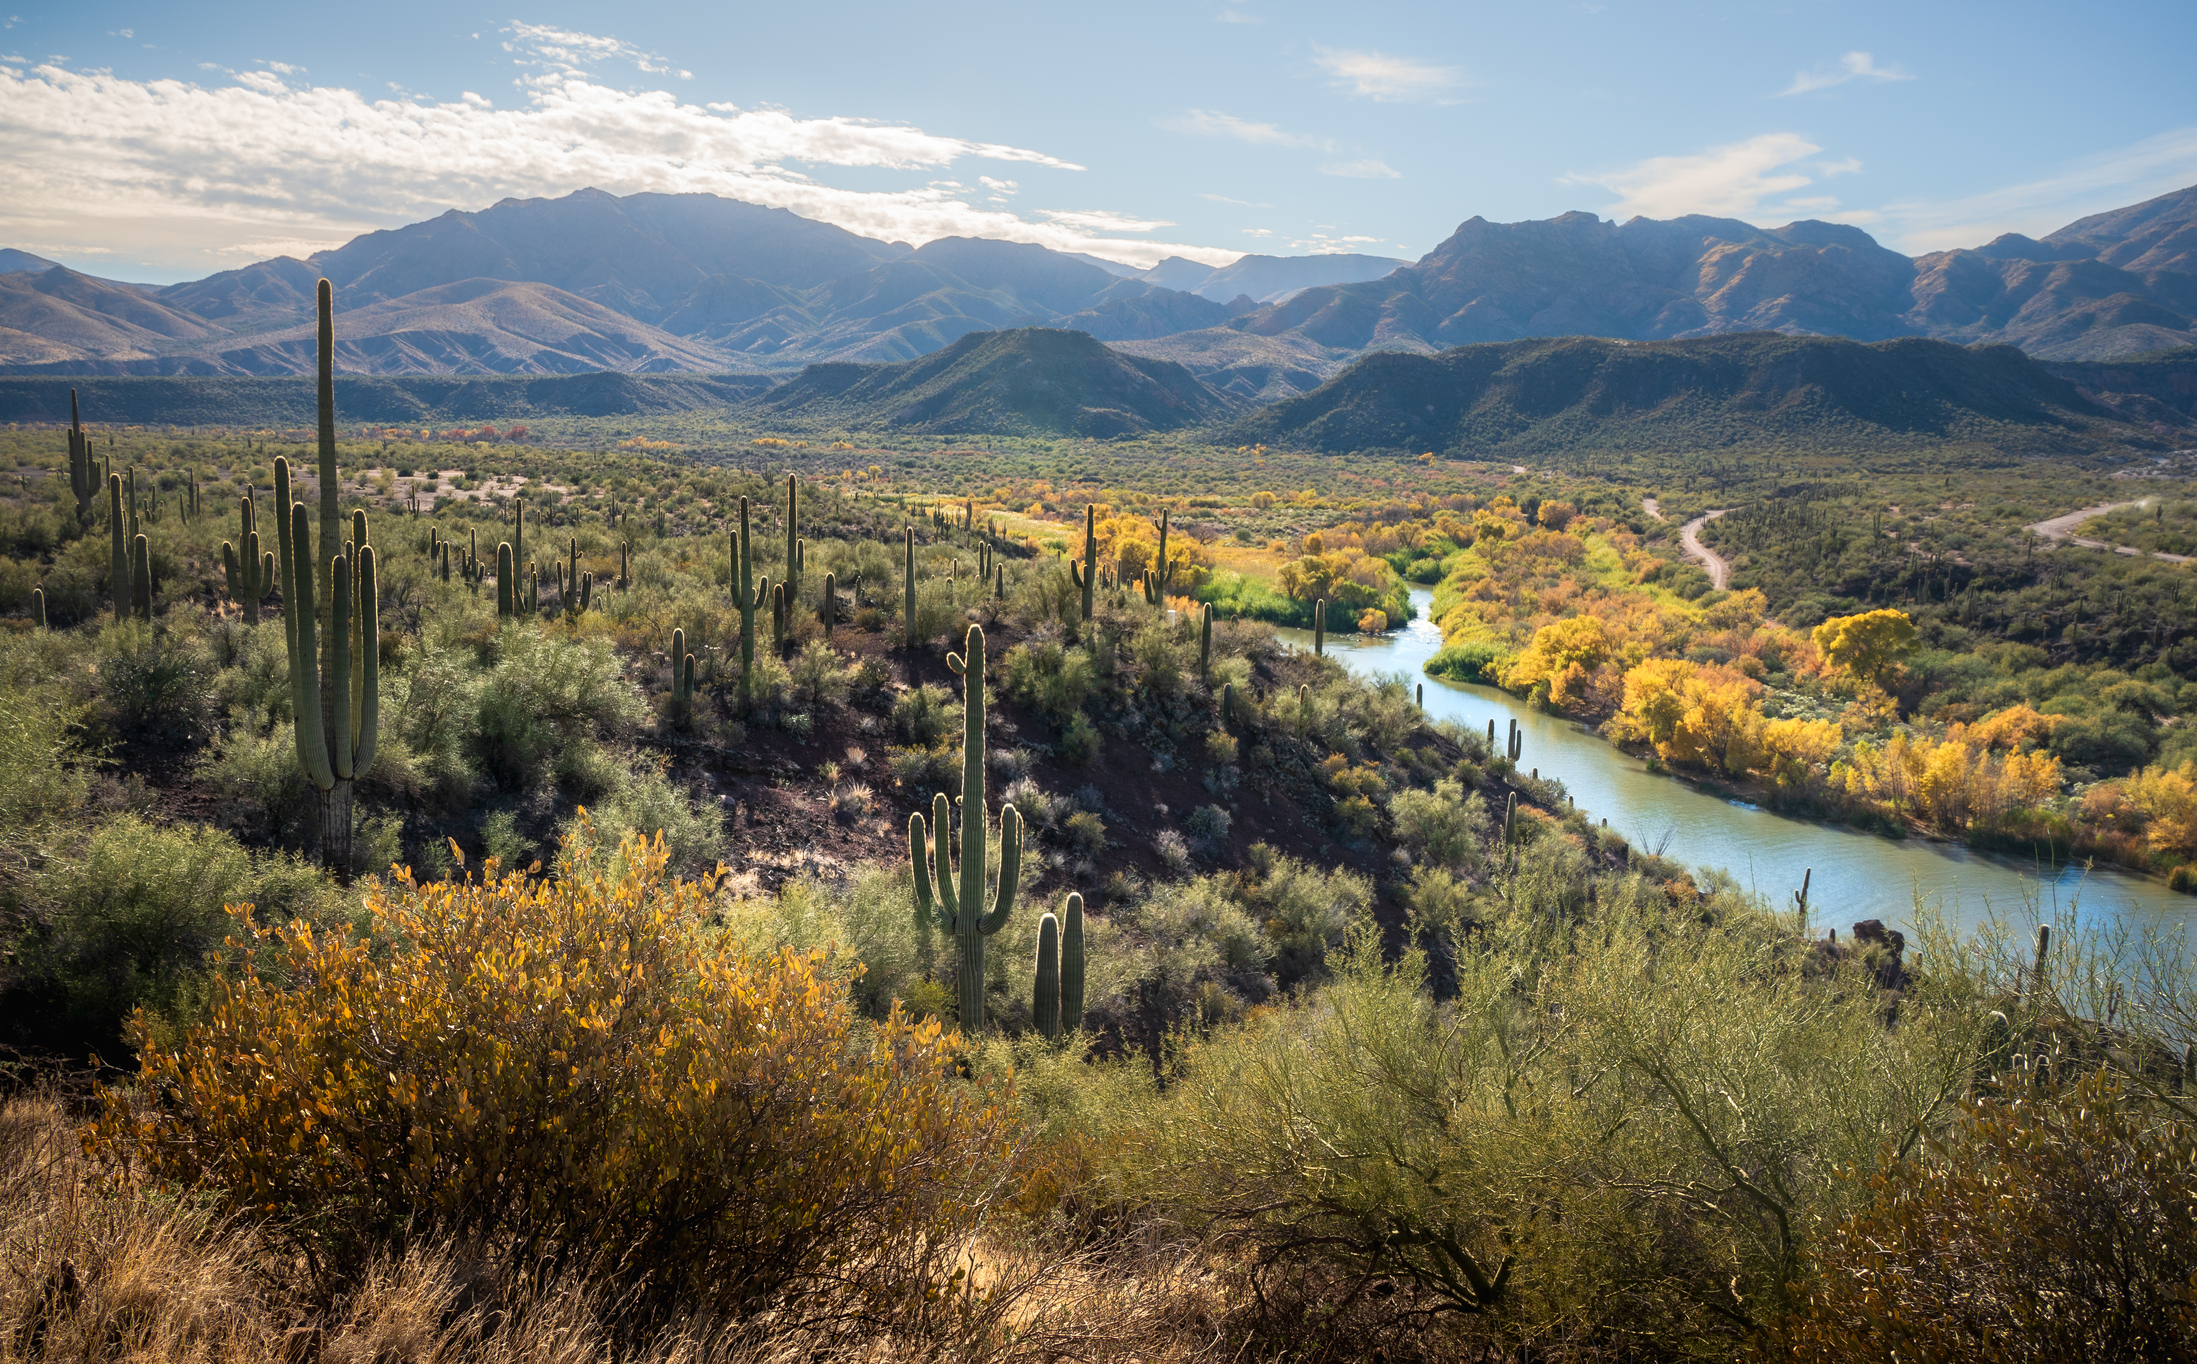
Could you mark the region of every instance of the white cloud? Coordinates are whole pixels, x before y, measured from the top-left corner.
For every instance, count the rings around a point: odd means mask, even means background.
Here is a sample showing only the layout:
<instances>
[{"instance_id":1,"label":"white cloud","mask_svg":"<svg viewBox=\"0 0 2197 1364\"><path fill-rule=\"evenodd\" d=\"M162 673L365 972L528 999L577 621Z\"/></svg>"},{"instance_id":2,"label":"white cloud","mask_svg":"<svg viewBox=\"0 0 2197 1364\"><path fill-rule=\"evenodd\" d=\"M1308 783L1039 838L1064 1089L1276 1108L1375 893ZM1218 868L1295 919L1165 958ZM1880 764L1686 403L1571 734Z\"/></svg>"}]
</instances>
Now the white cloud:
<instances>
[{"instance_id":1,"label":"white cloud","mask_svg":"<svg viewBox=\"0 0 2197 1364\"><path fill-rule=\"evenodd\" d=\"M1561 184L1602 186L1620 197L1604 211L1622 219L1637 215L1663 219L1693 213L1744 218L1760 209L1766 201L1813 184L1814 176L1795 165L1822 149L1793 133L1771 133L1689 155L1652 157L1622 169L1600 173L1571 173L1559 178Z\"/></svg>"},{"instance_id":2,"label":"white cloud","mask_svg":"<svg viewBox=\"0 0 2197 1364\"><path fill-rule=\"evenodd\" d=\"M224 85L169 79L141 81L47 64L26 70L0 67L0 143L8 146L9 194L0 200L0 240L60 240L121 249L170 273L232 263L222 253L253 240L323 243L509 197L551 196L590 186L613 192L708 192L793 211L884 240L926 241L953 234L1027 241L1148 266L1173 253L1219 265L1239 252L1105 235L1150 232L1169 223L1098 210L1063 212L1037 221L961 201L952 182L883 190L846 190L821 183L796 165L935 172L965 160L1015 163L1068 172L1082 167L1039 151L936 134L906 125L843 117L803 118L781 109L689 104L662 90L620 91L565 69L528 74L517 108L407 96L372 99L352 89L288 84L272 71L237 73ZM624 45L561 33L533 41L589 59Z\"/></svg>"},{"instance_id":3,"label":"white cloud","mask_svg":"<svg viewBox=\"0 0 2197 1364\"><path fill-rule=\"evenodd\" d=\"M1096 231L1145 233L1176 225L1167 220L1143 220L1104 210L1065 211L1061 210L1039 210L1041 216L1058 225Z\"/></svg>"},{"instance_id":4,"label":"white cloud","mask_svg":"<svg viewBox=\"0 0 2197 1364\"><path fill-rule=\"evenodd\" d=\"M1243 25L1257 24L1264 22L1262 17L1248 13L1238 7L1229 6L1224 8L1215 15L1213 22Z\"/></svg>"},{"instance_id":5,"label":"white cloud","mask_svg":"<svg viewBox=\"0 0 2197 1364\"><path fill-rule=\"evenodd\" d=\"M1366 50L1336 49L1316 45L1313 60L1339 86L1358 96L1385 102L1398 102L1436 99L1460 82L1459 72L1451 68Z\"/></svg>"},{"instance_id":6,"label":"white cloud","mask_svg":"<svg viewBox=\"0 0 2197 1364\"><path fill-rule=\"evenodd\" d=\"M1259 238L1271 237L1273 234L1271 230L1262 228L1254 228L1250 229L1242 229L1243 234Z\"/></svg>"},{"instance_id":7,"label":"white cloud","mask_svg":"<svg viewBox=\"0 0 2197 1364\"><path fill-rule=\"evenodd\" d=\"M1378 159L1359 159L1350 161L1326 164L1319 168L1321 174L1345 178L1364 179L1401 179L1401 174Z\"/></svg>"},{"instance_id":8,"label":"white cloud","mask_svg":"<svg viewBox=\"0 0 2197 1364\"><path fill-rule=\"evenodd\" d=\"M665 59L617 39L516 21L505 31L513 36L502 45L523 65L537 66L576 75L592 63L609 60L629 61L646 74L675 74L681 79L692 79L692 72L671 67Z\"/></svg>"},{"instance_id":9,"label":"white cloud","mask_svg":"<svg viewBox=\"0 0 2197 1364\"><path fill-rule=\"evenodd\" d=\"M1290 242L1292 249L1314 254L1357 254L1359 247L1379 241L1376 237L1360 235L1333 236L1323 232L1314 232L1307 238Z\"/></svg>"},{"instance_id":10,"label":"white cloud","mask_svg":"<svg viewBox=\"0 0 2197 1364\"><path fill-rule=\"evenodd\" d=\"M1011 180L999 179L989 176L981 175L978 177L980 185L999 194L1012 195L1018 192L1018 182Z\"/></svg>"},{"instance_id":11,"label":"white cloud","mask_svg":"<svg viewBox=\"0 0 2197 1364\"><path fill-rule=\"evenodd\" d=\"M1862 50L1845 53L1836 64L1813 71L1797 73L1791 85L1780 96L1791 96L1834 87L1859 79L1880 83L1913 80L1913 75L1895 66L1877 67L1871 53Z\"/></svg>"},{"instance_id":12,"label":"white cloud","mask_svg":"<svg viewBox=\"0 0 2197 1364\"><path fill-rule=\"evenodd\" d=\"M1162 126L1170 130L1191 135L1227 138L1255 145L1332 150L1332 141L1326 138L1288 132L1274 124L1248 121L1215 110L1191 109L1179 117L1163 121Z\"/></svg>"},{"instance_id":13,"label":"white cloud","mask_svg":"<svg viewBox=\"0 0 2197 1364\"><path fill-rule=\"evenodd\" d=\"M1265 208L1271 208L1271 204L1250 201L1246 201L1212 193L1201 193L1198 197L1209 201L1238 206Z\"/></svg>"},{"instance_id":14,"label":"white cloud","mask_svg":"<svg viewBox=\"0 0 2197 1364\"><path fill-rule=\"evenodd\" d=\"M2075 160L2041 179L1950 199L1904 199L1883 205L1886 243L1911 253L1979 246L2008 231L2039 238L2082 217L2150 199L2197 182L2197 125L2165 132L2129 145Z\"/></svg>"}]
</instances>

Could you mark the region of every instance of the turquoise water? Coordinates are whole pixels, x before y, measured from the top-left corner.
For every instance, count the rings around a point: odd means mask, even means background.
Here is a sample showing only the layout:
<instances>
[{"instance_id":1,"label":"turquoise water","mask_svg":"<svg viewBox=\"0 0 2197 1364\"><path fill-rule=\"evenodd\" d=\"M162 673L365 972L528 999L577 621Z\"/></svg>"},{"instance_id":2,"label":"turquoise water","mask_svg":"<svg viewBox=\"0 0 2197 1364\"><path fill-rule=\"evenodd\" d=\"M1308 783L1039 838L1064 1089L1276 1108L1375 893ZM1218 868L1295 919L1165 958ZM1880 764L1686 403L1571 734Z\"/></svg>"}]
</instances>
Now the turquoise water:
<instances>
[{"instance_id":1,"label":"turquoise water","mask_svg":"<svg viewBox=\"0 0 2197 1364\"><path fill-rule=\"evenodd\" d=\"M2060 920L2079 901L2083 919L2183 931L2197 911L2197 898L2170 891L2159 881L2120 872L2045 865L1914 837L1898 840L1784 816L1659 774L1568 720L1533 710L1499 689L1454 684L1424 675L1422 666L1441 646L1428 591L1412 592L1419 619L1385 637L1329 636L1327 653L1355 673L1371 677L1402 673L1425 686L1425 708L1436 718L1455 719L1484 734L1491 717L1500 737L1514 718L1525 732L1519 767L1559 779L1582 810L1620 831L1636 847L1659 852L1689 867L1721 868L1784 907L1811 868L1809 907L1814 924L1842 929L1869 917L1909 926L1918 902L1934 904L1957 924L1971 926L1992 910L2019 921L2034 912L2046 921ZM1311 648L1310 631L1282 630L1280 634L1296 647Z\"/></svg>"}]
</instances>

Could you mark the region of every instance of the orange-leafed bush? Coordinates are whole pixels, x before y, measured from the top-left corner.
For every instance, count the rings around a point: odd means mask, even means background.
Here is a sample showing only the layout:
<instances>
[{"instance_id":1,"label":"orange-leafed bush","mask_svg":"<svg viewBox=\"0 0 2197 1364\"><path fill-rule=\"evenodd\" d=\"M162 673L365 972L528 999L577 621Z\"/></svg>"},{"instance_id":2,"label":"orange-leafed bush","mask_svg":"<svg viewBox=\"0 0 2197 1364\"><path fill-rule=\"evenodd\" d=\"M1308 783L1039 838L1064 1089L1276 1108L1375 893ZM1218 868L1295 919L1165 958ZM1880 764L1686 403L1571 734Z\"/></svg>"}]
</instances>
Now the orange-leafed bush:
<instances>
[{"instance_id":1,"label":"orange-leafed bush","mask_svg":"<svg viewBox=\"0 0 2197 1364\"><path fill-rule=\"evenodd\" d=\"M960 1039L899 1017L860 1031L842 985L815 955L748 956L707 929L708 887L665 877L665 845L628 839L612 858L597 850L584 814L551 876L512 873L421 885L406 877L367 896L371 933L316 933L302 923L254 930L239 978L222 985L209 1019L166 1048L140 1017L141 1094L110 1092L90 1138L93 1149L137 1156L154 1175L216 1189L239 1211L287 1229L317 1265L352 1269L379 1250L427 1236L464 1236L535 1259L617 1274L646 1299L715 1311L917 1290L976 1217L1009 1146L1001 1113L954 1076Z\"/></svg>"},{"instance_id":2,"label":"orange-leafed bush","mask_svg":"<svg viewBox=\"0 0 2197 1364\"><path fill-rule=\"evenodd\" d=\"M2102 1072L2064 1086L2025 1083L2003 1098L1972 1100L1955 1132L1922 1160L1888 1161L1870 1182L1873 1201L1831 1235L1806 1303L1785 1328L1772 1358L1822 1361L2171 1360L2197 1354L2197 1125L2140 1104Z\"/></svg>"}]
</instances>

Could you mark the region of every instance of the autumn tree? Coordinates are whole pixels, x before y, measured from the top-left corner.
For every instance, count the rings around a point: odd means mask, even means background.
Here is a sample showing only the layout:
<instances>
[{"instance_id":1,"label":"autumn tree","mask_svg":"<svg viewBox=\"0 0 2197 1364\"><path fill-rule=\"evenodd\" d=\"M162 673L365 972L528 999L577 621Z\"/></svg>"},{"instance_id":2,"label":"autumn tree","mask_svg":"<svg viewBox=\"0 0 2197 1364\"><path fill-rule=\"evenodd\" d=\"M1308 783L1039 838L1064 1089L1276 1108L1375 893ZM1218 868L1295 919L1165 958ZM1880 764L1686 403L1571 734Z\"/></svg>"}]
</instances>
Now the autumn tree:
<instances>
[{"instance_id":1,"label":"autumn tree","mask_svg":"<svg viewBox=\"0 0 2197 1364\"><path fill-rule=\"evenodd\" d=\"M1917 630L1905 612L1894 609L1882 609L1861 614L1826 619L1811 632L1813 641L1828 663L1862 681L1878 684L1892 666L1914 646Z\"/></svg>"}]
</instances>

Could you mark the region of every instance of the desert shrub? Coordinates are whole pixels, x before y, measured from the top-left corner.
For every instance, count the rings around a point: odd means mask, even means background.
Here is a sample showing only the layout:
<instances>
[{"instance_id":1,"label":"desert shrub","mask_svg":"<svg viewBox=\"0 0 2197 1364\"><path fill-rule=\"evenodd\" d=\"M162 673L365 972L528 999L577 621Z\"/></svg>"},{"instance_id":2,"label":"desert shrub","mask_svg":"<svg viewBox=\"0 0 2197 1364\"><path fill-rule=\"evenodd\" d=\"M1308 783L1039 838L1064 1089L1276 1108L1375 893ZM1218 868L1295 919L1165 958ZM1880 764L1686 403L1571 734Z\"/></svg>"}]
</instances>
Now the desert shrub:
<instances>
[{"instance_id":1,"label":"desert shrub","mask_svg":"<svg viewBox=\"0 0 2197 1364\"><path fill-rule=\"evenodd\" d=\"M132 620L111 626L100 637L98 648L99 689L96 719L99 732L124 744L186 749L204 740L210 732L209 685L213 672L210 658L198 639L163 625Z\"/></svg>"},{"instance_id":2,"label":"desert shrub","mask_svg":"<svg viewBox=\"0 0 2197 1364\"><path fill-rule=\"evenodd\" d=\"M1161 622L1154 622L1138 632L1131 641L1131 651L1139 666L1142 685L1154 695L1171 696L1180 690L1182 681L1182 661L1175 629Z\"/></svg>"},{"instance_id":3,"label":"desert shrub","mask_svg":"<svg viewBox=\"0 0 2197 1364\"><path fill-rule=\"evenodd\" d=\"M224 832L204 826L163 827L126 814L97 828L78 860L49 877L45 889L52 906L50 922L28 942L31 972L60 990L72 1020L101 1045L120 1035L122 1020L138 1005L165 1016L188 1003L206 967L205 955L221 946L234 924L227 907L256 900L279 918L316 917L329 901L321 879L310 867L282 855L255 858Z\"/></svg>"},{"instance_id":4,"label":"desert shrub","mask_svg":"<svg viewBox=\"0 0 2197 1364\"><path fill-rule=\"evenodd\" d=\"M1057 641L1045 640L1014 646L1003 656L1002 685L1007 697L1036 706L1057 724L1081 710L1095 686L1096 676L1091 655L1080 647L1064 647Z\"/></svg>"},{"instance_id":5,"label":"desert shrub","mask_svg":"<svg viewBox=\"0 0 2197 1364\"><path fill-rule=\"evenodd\" d=\"M810 640L790 667L792 695L799 704L810 707L843 702L849 693L850 676L838 654L821 640Z\"/></svg>"},{"instance_id":6,"label":"desert shrub","mask_svg":"<svg viewBox=\"0 0 2197 1364\"><path fill-rule=\"evenodd\" d=\"M899 1307L943 1279L1000 1160L1001 1118L954 1077L955 1049L934 1026L889 1020L859 1033L846 993L812 953L750 955L702 930L708 898L700 885L666 878L664 849L628 842L606 859L581 828L566 844L553 875L417 884L407 878L368 894L371 934L257 930L260 947L179 1046L162 1048L141 1026L143 1100L110 1090L93 1139L106 1150L136 1155L154 1175L197 1184L301 1246L321 1269L355 1270L380 1248L451 1234L556 1264L599 1266L645 1303L736 1311L795 1304L803 1314Z\"/></svg>"},{"instance_id":7,"label":"desert shrub","mask_svg":"<svg viewBox=\"0 0 2197 1364\"><path fill-rule=\"evenodd\" d=\"M1628 1357L1661 1358L1733 1352L1781 1313L1804 1266L1810 1236L1856 1201L1838 1171L1932 1130L1973 1072L1982 1026L1963 999L1909 995L1893 1030L1858 970L1810 980L1775 968L1786 942L1764 919L1716 928L1642 897L1559 939L1521 914L1490 921L1459 956L1454 1004L1432 999L1419 953L1384 961L1378 927L1362 923L1334 959L1336 979L1295 1008L1265 1011L1187 1048L1167 1090L1115 1120L1136 1138L1113 1169L1122 1190L1151 1196L1164 1215L1226 1231L1272 1269L1312 1263L1337 1276L1336 1298L1390 1281L1400 1307L1472 1317L1510 1353L1553 1339L1625 1340Z\"/></svg>"},{"instance_id":8,"label":"desert shrub","mask_svg":"<svg viewBox=\"0 0 2197 1364\"><path fill-rule=\"evenodd\" d=\"M645 717L644 705L607 640L507 625L498 638L500 656L480 686L474 740L481 766L506 789L526 789L538 779L545 761L565 745L628 729Z\"/></svg>"},{"instance_id":9,"label":"desert shrub","mask_svg":"<svg viewBox=\"0 0 2197 1364\"><path fill-rule=\"evenodd\" d=\"M955 707L947 690L936 684L923 684L901 694L894 702L893 721L897 732L913 746L928 747L943 737L954 718Z\"/></svg>"},{"instance_id":10,"label":"desert shrub","mask_svg":"<svg viewBox=\"0 0 2197 1364\"><path fill-rule=\"evenodd\" d=\"M1265 863L1249 896L1253 911L1261 917L1273 946L1275 976L1284 987L1323 974L1326 955L1343 944L1353 928L1370 921L1373 888L1365 879L1345 870L1325 871L1269 849L1260 860Z\"/></svg>"},{"instance_id":11,"label":"desert shrub","mask_svg":"<svg viewBox=\"0 0 2197 1364\"><path fill-rule=\"evenodd\" d=\"M671 869L678 874L701 875L712 870L722 850L723 815L714 804L696 801L672 782L662 760L644 756L630 763L611 762L615 776L598 802L585 807L584 817L607 836L639 838L643 842L662 837ZM578 832L583 815L576 814L566 827L568 835Z\"/></svg>"},{"instance_id":12,"label":"desert shrub","mask_svg":"<svg viewBox=\"0 0 2197 1364\"><path fill-rule=\"evenodd\" d=\"M1085 715L1078 713L1072 715L1062 731L1059 747L1062 760L1073 766L1086 767L1094 765L1100 757L1103 745L1098 729Z\"/></svg>"},{"instance_id":13,"label":"desert shrub","mask_svg":"<svg viewBox=\"0 0 2197 1364\"><path fill-rule=\"evenodd\" d=\"M1882 1159L1868 1182L1869 1204L1833 1230L1818 1260L1806 1301L1784 1328L1784 1358L1825 1361L2106 1359L2161 1360L2197 1357L2197 1302L2188 1289L2197 1270L2197 1126L2179 1114L2151 1112L2102 1071L2064 1082L2018 1077L2006 1092L1970 1099L1956 1127L1915 1159Z\"/></svg>"},{"instance_id":14,"label":"desert shrub","mask_svg":"<svg viewBox=\"0 0 2197 1364\"><path fill-rule=\"evenodd\" d=\"M1188 843L1180 831L1170 828L1161 831L1154 839L1154 849L1171 875L1179 877L1188 875L1191 868L1191 853Z\"/></svg>"},{"instance_id":15,"label":"desert shrub","mask_svg":"<svg viewBox=\"0 0 2197 1364\"><path fill-rule=\"evenodd\" d=\"M1423 666L1428 675L1464 683L1497 685L1510 660L1510 652L1497 642L1486 640L1472 640L1444 646Z\"/></svg>"},{"instance_id":16,"label":"desert shrub","mask_svg":"<svg viewBox=\"0 0 2197 1364\"><path fill-rule=\"evenodd\" d=\"M1184 820L1184 829L1187 835L1201 847L1210 850L1225 842L1232 823L1232 817L1224 807L1209 804L1195 809Z\"/></svg>"},{"instance_id":17,"label":"desert shrub","mask_svg":"<svg viewBox=\"0 0 2197 1364\"><path fill-rule=\"evenodd\" d=\"M1084 809L1069 816L1062 827L1074 851L1087 856L1094 856L1103 850L1107 841L1106 827L1097 814Z\"/></svg>"},{"instance_id":18,"label":"desert shrub","mask_svg":"<svg viewBox=\"0 0 2197 1364\"><path fill-rule=\"evenodd\" d=\"M1475 860L1488 823L1485 801L1476 793L1467 796L1461 783L1447 778L1439 780L1432 792L1409 788L1395 793L1389 806L1399 840L1419 859L1444 867L1461 866Z\"/></svg>"},{"instance_id":19,"label":"desert shrub","mask_svg":"<svg viewBox=\"0 0 2197 1364\"><path fill-rule=\"evenodd\" d=\"M299 768L293 725L286 720L264 735L247 728L232 729L216 740L200 770L219 801L219 815L226 824L257 839L279 839L312 809L307 784Z\"/></svg>"}]
</instances>

